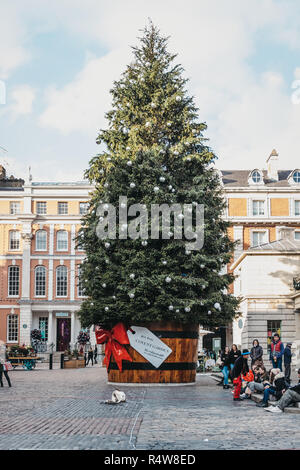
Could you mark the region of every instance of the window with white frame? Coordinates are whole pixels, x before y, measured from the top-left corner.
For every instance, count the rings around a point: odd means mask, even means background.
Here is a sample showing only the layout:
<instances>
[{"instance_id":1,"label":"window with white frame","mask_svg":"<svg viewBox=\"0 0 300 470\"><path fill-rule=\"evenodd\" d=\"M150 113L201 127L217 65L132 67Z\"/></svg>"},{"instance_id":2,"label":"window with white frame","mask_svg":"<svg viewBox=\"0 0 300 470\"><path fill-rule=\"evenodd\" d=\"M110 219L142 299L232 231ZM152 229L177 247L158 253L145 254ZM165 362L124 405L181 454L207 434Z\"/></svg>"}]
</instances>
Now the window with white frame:
<instances>
[{"instance_id":1,"label":"window with white frame","mask_svg":"<svg viewBox=\"0 0 300 470\"><path fill-rule=\"evenodd\" d=\"M295 170L297 171L294 171L293 176L293 181L298 184L300 183L300 172L299 170Z\"/></svg>"},{"instance_id":2,"label":"window with white frame","mask_svg":"<svg viewBox=\"0 0 300 470\"><path fill-rule=\"evenodd\" d=\"M252 173L251 178L252 176L252 181L257 184L258 183L262 182L262 177L261 173L257 170L254 170Z\"/></svg>"},{"instance_id":3,"label":"window with white frame","mask_svg":"<svg viewBox=\"0 0 300 470\"><path fill-rule=\"evenodd\" d=\"M78 290L78 297L83 297L85 295L84 290L83 283L81 277L82 268L81 265L78 265L78 271L77 269L78 275L78 285L77 283Z\"/></svg>"},{"instance_id":4,"label":"window with white frame","mask_svg":"<svg viewBox=\"0 0 300 470\"><path fill-rule=\"evenodd\" d=\"M88 210L88 203L86 202L80 202L79 205L79 209L80 215L84 215L87 214Z\"/></svg>"},{"instance_id":5,"label":"window with white frame","mask_svg":"<svg viewBox=\"0 0 300 470\"><path fill-rule=\"evenodd\" d=\"M41 332L42 340L44 341L48 341L48 317L39 317L39 329Z\"/></svg>"},{"instance_id":6,"label":"window with white frame","mask_svg":"<svg viewBox=\"0 0 300 470\"><path fill-rule=\"evenodd\" d=\"M68 213L68 202L58 202L58 214L61 215L67 215Z\"/></svg>"},{"instance_id":7,"label":"window with white frame","mask_svg":"<svg viewBox=\"0 0 300 470\"><path fill-rule=\"evenodd\" d=\"M56 270L56 296L59 297L67 297L67 280L68 282L67 267L65 266L58 266Z\"/></svg>"},{"instance_id":8,"label":"window with white frame","mask_svg":"<svg viewBox=\"0 0 300 470\"><path fill-rule=\"evenodd\" d=\"M261 245L265 243L267 243L267 232L265 231L252 231L252 244L253 248L255 246Z\"/></svg>"},{"instance_id":9,"label":"window with white frame","mask_svg":"<svg viewBox=\"0 0 300 470\"><path fill-rule=\"evenodd\" d=\"M300 241L300 231L295 231L294 236L295 240Z\"/></svg>"},{"instance_id":10,"label":"window with white frame","mask_svg":"<svg viewBox=\"0 0 300 470\"><path fill-rule=\"evenodd\" d=\"M263 216L265 213L265 202L262 200L253 200L252 203L252 215L255 216Z\"/></svg>"},{"instance_id":11,"label":"window with white frame","mask_svg":"<svg viewBox=\"0 0 300 470\"><path fill-rule=\"evenodd\" d=\"M20 214L20 202L17 202L14 201L10 202L10 214L12 215L16 214Z\"/></svg>"},{"instance_id":12,"label":"window with white frame","mask_svg":"<svg viewBox=\"0 0 300 470\"><path fill-rule=\"evenodd\" d=\"M38 297L44 297L46 294L46 270L45 266L37 266L35 269L35 296Z\"/></svg>"},{"instance_id":13,"label":"window with white frame","mask_svg":"<svg viewBox=\"0 0 300 470\"><path fill-rule=\"evenodd\" d=\"M67 251L68 249L68 232L64 230L59 230L57 233L57 251Z\"/></svg>"},{"instance_id":14,"label":"window with white frame","mask_svg":"<svg viewBox=\"0 0 300 470\"><path fill-rule=\"evenodd\" d=\"M47 234L46 230L42 230L42 229L37 231L35 236L36 244L36 250L39 251L46 251L47 249Z\"/></svg>"},{"instance_id":15,"label":"window with white frame","mask_svg":"<svg viewBox=\"0 0 300 470\"><path fill-rule=\"evenodd\" d=\"M18 342L18 315L14 314L10 314L7 318L7 342Z\"/></svg>"},{"instance_id":16,"label":"window with white frame","mask_svg":"<svg viewBox=\"0 0 300 470\"><path fill-rule=\"evenodd\" d=\"M294 215L296 216L300 216L300 200L295 200L294 203Z\"/></svg>"},{"instance_id":17,"label":"window with white frame","mask_svg":"<svg viewBox=\"0 0 300 470\"><path fill-rule=\"evenodd\" d=\"M9 233L9 250L11 251L15 251L20 249L20 232L15 230L11 230Z\"/></svg>"},{"instance_id":18,"label":"window with white frame","mask_svg":"<svg viewBox=\"0 0 300 470\"><path fill-rule=\"evenodd\" d=\"M8 296L17 296L19 295L20 277L20 270L19 266L9 266L8 271Z\"/></svg>"},{"instance_id":19,"label":"window with white frame","mask_svg":"<svg viewBox=\"0 0 300 470\"><path fill-rule=\"evenodd\" d=\"M39 215L46 215L47 213L47 202L43 201L38 201L36 204L36 213Z\"/></svg>"}]
</instances>

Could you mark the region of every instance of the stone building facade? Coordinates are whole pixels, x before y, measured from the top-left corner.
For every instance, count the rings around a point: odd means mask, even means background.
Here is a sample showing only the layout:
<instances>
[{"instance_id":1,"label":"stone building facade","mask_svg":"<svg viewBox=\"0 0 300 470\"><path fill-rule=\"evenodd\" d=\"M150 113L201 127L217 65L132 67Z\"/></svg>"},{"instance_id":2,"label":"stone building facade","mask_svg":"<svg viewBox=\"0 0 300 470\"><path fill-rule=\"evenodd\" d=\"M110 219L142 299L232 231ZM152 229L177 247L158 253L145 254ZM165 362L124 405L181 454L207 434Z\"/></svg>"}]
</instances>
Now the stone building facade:
<instances>
[{"instance_id":1,"label":"stone building facade","mask_svg":"<svg viewBox=\"0 0 300 470\"><path fill-rule=\"evenodd\" d=\"M63 349L68 341L74 343L80 328L80 324L77 315L83 293L78 277L84 252L77 249L75 239L81 224L81 219L86 210L92 186L87 182L63 183L35 183L30 176L26 181L7 176L4 168L0 165L0 338L10 344L30 342L30 331L35 328L42 330L46 342L54 344L57 350ZM243 271L243 278L249 282L251 277L259 279L261 260L255 268L250 264L252 249L280 240L280 230L283 225L291 229L294 241L300 240L300 169L279 170L279 156L274 149L266 162L266 170L259 169L218 171L227 203L225 217L231 224L228 235L238 243L229 270L239 275L238 259ZM238 279L231 288L234 294L243 296L241 307L244 313L243 318L231 325L221 325L225 342L229 345L235 342L241 345L249 346L252 336L247 333L251 323L266 322L257 315L264 315L269 287L262 282L256 286L260 293L253 301L239 288ZM300 302L296 292L285 292L283 283L276 287L278 295L290 295L289 300L285 300L284 310L277 310L273 319L275 322L279 314L295 316L296 305ZM296 266L292 275L300 274L300 266ZM297 329L295 339L300 337ZM280 264L280 256L275 262ZM249 253L243 258L245 252Z\"/></svg>"}]
</instances>

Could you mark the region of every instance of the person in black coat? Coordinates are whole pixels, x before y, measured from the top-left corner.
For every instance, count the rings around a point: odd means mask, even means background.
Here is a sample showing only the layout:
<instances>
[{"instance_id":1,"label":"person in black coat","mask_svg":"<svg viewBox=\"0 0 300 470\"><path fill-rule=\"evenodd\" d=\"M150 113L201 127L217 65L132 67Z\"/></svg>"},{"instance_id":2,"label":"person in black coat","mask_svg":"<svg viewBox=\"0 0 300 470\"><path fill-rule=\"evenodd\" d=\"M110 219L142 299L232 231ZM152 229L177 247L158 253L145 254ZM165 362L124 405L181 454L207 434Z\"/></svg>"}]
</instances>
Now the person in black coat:
<instances>
[{"instance_id":1,"label":"person in black coat","mask_svg":"<svg viewBox=\"0 0 300 470\"><path fill-rule=\"evenodd\" d=\"M259 341L256 339L254 339L253 342L253 346L251 349L250 358L251 356L251 368L255 365L257 364L262 365L263 359L262 361L263 352L263 348L259 345Z\"/></svg>"},{"instance_id":2,"label":"person in black coat","mask_svg":"<svg viewBox=\"0 0 300 470\"><path fill-rule=\"evenodd\" d=\"M239 401L243 399L241 398L240 397L241 390L242 384L242 380L241 375L245 375L249 372L249 368L248 363L247 361L250 354L250 353L247 349L243 349L243 351L239 357L236 360L234 364L232 371L233 382L235 386L234 391L234 395L233 400L235 401Z\"/></svg>"},{"instance_id":3,"label":"person in black coat","mask_svg":"<svg viewBox=\"0 0 300 470\"><path fill-rule=\"evenodd\" d=\"M285 377L286 382L289 384L290 382L291 369L292 353L291 349L292 343L288 342L285 347L283 356L284 356Z\"/></svg>"},{"instance_id":4,"label":"person in black coat","mask_svg":"<svg viewBox=\"0 0 300 470\"><path fill-rule=\"evenodd\" d=\"M230 347L226 346L224 352L223 351L221 355L222 367L222 373L224 377L223 387L224 389L228 389L229 388L228 381L230 367L229 356L230 353L229 348Z\"/></svg>"},{"instance_id":5,"label":"person in black coat","mask_svg":"<svg viewBox=\"0 0 300 470\"><path fill-rule=\"evenodd\" d=\"M237 347L235 344L233 344L230 351L229 356L229 361L230 369L232 370L234 366L236 360L240 355L241 357L241 352Z\"/></svg>"}]
</instances>

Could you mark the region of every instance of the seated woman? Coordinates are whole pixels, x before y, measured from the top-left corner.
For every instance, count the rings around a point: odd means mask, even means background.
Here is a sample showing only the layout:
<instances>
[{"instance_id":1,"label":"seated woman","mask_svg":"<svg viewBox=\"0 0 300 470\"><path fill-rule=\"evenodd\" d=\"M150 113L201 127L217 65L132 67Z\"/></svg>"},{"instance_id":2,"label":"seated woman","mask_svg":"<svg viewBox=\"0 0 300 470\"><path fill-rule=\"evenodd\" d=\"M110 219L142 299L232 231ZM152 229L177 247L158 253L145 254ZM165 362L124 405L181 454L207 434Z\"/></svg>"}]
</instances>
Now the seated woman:
<instances>
[{"instance_id":1,"label":"seated woman","mask_svg":"<svg viewBox=\"0 0 300 470\"><path fill-rule=\"evenodd\" d=\"M263 408L268 407L268 402L270 395L276 396L274 397L279 401L287 387L285 381L284 374L280 371L279 367L271 370L270 379L271 385L265 387L263 400L260 404L258 402L256 406L265 407Z\"/></svg>"}]
</instances>

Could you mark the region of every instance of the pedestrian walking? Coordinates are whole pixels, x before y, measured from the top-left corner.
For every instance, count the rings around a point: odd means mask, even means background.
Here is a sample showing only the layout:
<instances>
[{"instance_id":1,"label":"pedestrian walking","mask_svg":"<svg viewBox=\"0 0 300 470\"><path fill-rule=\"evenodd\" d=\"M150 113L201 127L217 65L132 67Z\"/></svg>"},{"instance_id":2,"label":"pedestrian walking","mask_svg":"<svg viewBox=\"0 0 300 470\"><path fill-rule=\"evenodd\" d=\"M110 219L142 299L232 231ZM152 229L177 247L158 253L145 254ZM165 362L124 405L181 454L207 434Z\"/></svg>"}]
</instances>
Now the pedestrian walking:
<instances>
[{"instance_id":1,"label":"pedestrian walking","mask_svg":"<svg viewBox=\"0 0 300 470\"><path fill-rule=\"evenodd\" d=\"M88 359L86 363L86 367L88 365L90 360L91 360L92 364L93 367L93 362L94 352L91 346L90 345L88 352Z\"/></svg>"},{"instance_id":2,"label":"pedestrian walking","mask_svg":"<svg viewBox=\"0 0 300 470\"><path fill-rule=\"evenodd\" d=\"M97 363L98 349L97 344L95 345L94 354L94 361L96 365Z\"/></svg>"},{"instance_id":3,"label":"pedestrian walking","mask_svg":"<svg viewBox=\"0 0 300 470\"><path fill-rule=\"evenodd\" d=\"M243 351L239 357L235 360L234 366L232 370L232 374L234 387L234 393L233 400L236 401L241 401L243 400L240 396L242 384L242 376L244 376L249 372L249 368L247 360L251 352L247 349L243 349Z\"/></svg>"},{"instance_id":4,"label":"pedestrian walking","mask_svg":"<svg viewBox=\"0 0 300 470\"><path fill-rule=\"evenodd\" d=\"M282 370L282 358L284 351L284 346L280 339L280 338L279 334L275 333L272 340L271 344L270 357L271 363L272 361L273 368L279 368L281 372Z\"/></svg>"},{"instance_id":5,"label":"pedestrian walking","mask_svg":"<svg viewBox=\"0 0 300 470\"><path fill-rule=\"evenodd\" d=\"M258 339L254 339L252 344L253 344L250 355L251 359L251 368L256 365L261 366L263 365L263 358L262 360L263 353L263 349L260 345Z\"/></svg>"},{"instance_id":6,"label":"pedestrian walking","mask_svg":"<svg viewBox=\"0 0 300 470\"><path fill-rule=\"evenodd\" d=\"M286 382L289 384L290 382L291 369L292 353L291 349L292 343L290 342L288 342L285 347L283 356L284 358L285 377Z\"/></svg>"},{"instance_id":7,"label":"pedestrian walking","mask_svg":"<svg viewBox=\"0 0 300 470\"><path fill-rule=\"evenodd\" d=\"M11 387L11 382L8 373L7 363L6 356L6 347L5 343L1 340L0 341L0 386L3 387L3 373L5 377L9 387Z\"/></svg>"},{"instance_id":8,"label":"pedestrian walking","mask_svg":"<svg viewBox=\"0 0 300 470\"><path fill-rule=\"evenodd\" d=\"M223 386L224 389L228 389L229 387L228 381L229 375L230 366L229 357L230 351L228 346L226 346L224 351L221 355L221 357L222 373L224 377Z\"/></svg>"}]
</instances>

